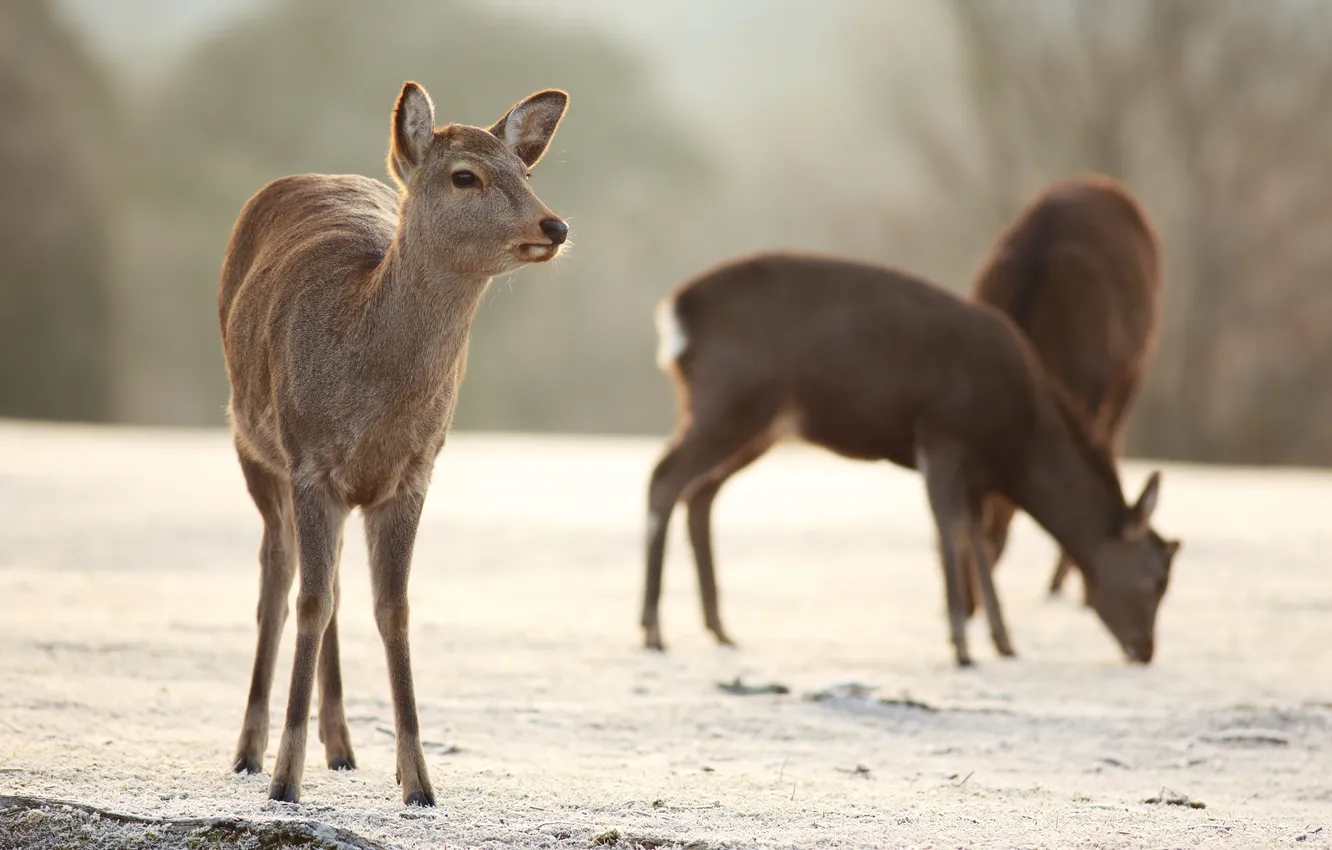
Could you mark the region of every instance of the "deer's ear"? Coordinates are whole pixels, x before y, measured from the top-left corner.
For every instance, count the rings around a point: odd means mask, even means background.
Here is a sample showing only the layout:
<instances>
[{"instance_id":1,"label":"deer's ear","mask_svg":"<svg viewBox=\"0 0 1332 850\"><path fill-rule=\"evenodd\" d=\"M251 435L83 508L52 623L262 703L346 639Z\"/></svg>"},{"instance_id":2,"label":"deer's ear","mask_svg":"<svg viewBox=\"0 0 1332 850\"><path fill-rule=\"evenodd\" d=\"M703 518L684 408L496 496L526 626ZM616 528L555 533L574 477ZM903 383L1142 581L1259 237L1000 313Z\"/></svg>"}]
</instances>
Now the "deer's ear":
<instances>
[{"instance_id":1,"label":"deer's ear","mask_svg":"<svg viewBox=\"0 0 1332 850\"><path fill-rule=\"evenodd\" d=\"M408 81L403 87L393 110L389 160L389 171L402 188L410 185L413 175L423 162L434 134L434 107L430 97L424 88L414 82Z\"/></svg>"},{"instance_id":2,"label":"deer's ear","mask_svg":"<svg viewBox=\"0 0 1332 850\"><path fill-rule=\"evenodd\" d=\"M531 95L518 103L488 131L501 140L528 166L535 165L542 157L567 107L568 97L565 92L557 90L546 90Z\"/></svg>"},{"instance_id":3,"label":"deer's ear","mask_svg":"<svg viewBox=\"0 0 1332 850\"><path fill-rule=\"evenodd\" d=\"M1137 501L1130 509L1127 516L1123 535L1127 540L1140 540L1145 536L1150 526L1151 517L1155 510L1157 505L1161 480L1159 471L1153 471L1149 477Z\"/></svg>"}]
</instances>

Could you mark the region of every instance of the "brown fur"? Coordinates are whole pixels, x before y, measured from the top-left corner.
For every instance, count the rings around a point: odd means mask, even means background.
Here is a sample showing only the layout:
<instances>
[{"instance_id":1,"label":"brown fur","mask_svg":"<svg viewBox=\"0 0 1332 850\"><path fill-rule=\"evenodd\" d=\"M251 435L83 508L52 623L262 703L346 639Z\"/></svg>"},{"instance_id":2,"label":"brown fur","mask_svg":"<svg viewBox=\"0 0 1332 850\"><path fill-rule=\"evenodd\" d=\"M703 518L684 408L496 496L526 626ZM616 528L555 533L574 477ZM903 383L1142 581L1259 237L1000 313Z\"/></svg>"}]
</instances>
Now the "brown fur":
<instances>
[{"instance_id":1,"label":"brown fur","mask_svg":"<svg viewBox=\"0 0 1332 850\"><path fill-rule=\"evenodd\" d=\"M1058 381L1085 422L1093 440L1115 453L1121 448L1124 425L1151 356L1159 323L1160 269L1158 241L1148 218L1127 188L1106 176L1081 175L1054 183L1032 201L998 239L977 275L972 298L1005 311L1028 337L1045 368ZM993 493L984 504L985 528L993 566L1003 553L1014 508L1012 501ZM1058 592L1072 562L1062 551L1049 585L1052 593ZM967 607L974 610L975 586Z\"/></svg>"},{"instance_id":2,"label":"brown fur","mask_svg":"<svg viewBox=\"0 0 1332 850\"><path fill-rule=\"evenodd\" d=\"M264 520L258 645L245 718L233 768L239 772L260 772L268 735L268 700L288 596L299 561L298 634L285 724L269 794L274 800L298 800L316 659L320 683L319 731L330 768L355 767L343 710L336 627L337 569L343 525L351 508L362 508L369 549L376 621L385 645L394 705L398 775L405 803L435 805L420 743L409 656L407 586L413 542L435 459L445 441L465 368L468 333L479 300L493 275L556 257L568 228L529 190L527 171L540 157L567 105L564 92L540 92L521 102L490 130L458 124L435 129L433 106L423 88L407 82L393 109L388 164L400 190L361 176L301 175L274 180L248 201L234 227L222 269L219 302L223 347L231 388L230 415L246 484Z\"/></svg>"},{"instance_id":3,"label":"brown fur","mask_svg":"<svg viewBox=\"0 0 1332 850\"><path fill-rule=\"evenodd\" d=\"M1095 593L1096 610L1131 659L1147 662L1154 652L1154 625L1176 544L1165 542L1148 527L1160 479L1154 476L1136 505L1126 505L1110 455L1087 439L1074 412L1042 369L1029 343L1005 316L897 271L838 259L774 253L729 262L680 287L662 303L661 325L668 338L679 328L685 345L663 365L675 380L681 403L680 428L651 474L643 626L648 647L662 648L657 614L667 525L675 502L685 498L707 628L723 643L730 643L720 620L710 539L710 511L719 488L729 476L758 458L786 431L849 458L886 461L922 471L939 534L952 640L959 665L970 664L965 635L964 561L973 554L984 560L979 508L986 493L1001 492L1027 511L1076 557ZM1006 656L1012 651L988 568L977 570L995 647Z\"/></svg>"}]
</instances>

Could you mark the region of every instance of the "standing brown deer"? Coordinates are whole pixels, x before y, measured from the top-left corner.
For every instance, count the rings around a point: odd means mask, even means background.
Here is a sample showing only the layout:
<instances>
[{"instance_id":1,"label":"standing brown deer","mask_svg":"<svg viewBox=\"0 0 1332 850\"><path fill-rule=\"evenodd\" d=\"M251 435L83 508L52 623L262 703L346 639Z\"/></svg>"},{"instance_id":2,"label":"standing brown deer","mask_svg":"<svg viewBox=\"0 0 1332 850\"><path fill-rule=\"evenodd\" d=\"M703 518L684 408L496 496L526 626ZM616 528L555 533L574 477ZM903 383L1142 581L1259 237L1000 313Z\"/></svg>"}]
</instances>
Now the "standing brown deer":
<instances>
[{"instance_id":1,"label":"standing brown deer","mask_svg":"<svg viewBox=\"0 0 1332 850\"><path fill-rule=\"evenodd\" d=\"M1013 654L987 564L981 520L982 498L1000 491L1029 513L1074 557L1092 591L1092 604L1129 659L1146 664L1155 652L1154 625L1178 543L1165 541L1149 526L1161 480L1154 473L1135 505L1125 504L1116 470L1107 452L1089 440L1076 414L1011 321L989 306L975 305L913 277L889 269L830 258L773 253L730 262L682 286L658 306L659 363L676 382L682 415L676 434L652 472L648 495L647 571L642 623L648 648L662 649L658 612L666 534L673 506L685 498L706 626L721 643L730 643L719 616L710 531L711 506L724 480L762 455L780 437L791 434L852 459L889 461L922 472L938 532L952 641L959 666L971 664L965 633L966 562L973 556L993 643L1001 656Z\"/></svg>"},{"instance_id":2,"label":"standing brown deer","mask_svg":"<svg viewBox=\"0 0 1332 850\"><path fill-rule=\"evenodd\" d=\"M435 129L433 103L422 86L407 82L392 112L388 167L399 189L362 176L298 175L275 180L248 200L234 228L223 264L219 302L223 347L231 387L230 412L241 469L264 524L258 641L247 707L234 762L236 772L259 773L268 737L268 701L290 588L299 561L296 644L286 719L269 791L272 800L298 801L305 758L307 723L316 669L320 680L319 731L330 769L355 767L343 706L336 621L342 528L352 507L361 507L368 545L375 618L386 652L394 710L398 780L407 805L435 805L420 740L409 653L407 588L413 545L432 469L452 419L465 367L469 327L491 277L558 256L568 228L528 187L529 168L541 158L567 106L565 92L545 90L520 101L490 129L454 124Z\"/></svg>"},{"instance_id":3,"label":"standing brown deer","mask_svg":"<svg viewBox=\"0 0 1332 850\"><path fill-rule=\"evenodd\" d=\"M972 298L1005 312L1026 335L1047 371L1060 383L1090 429L1090 437L1114 454L1121 449L1124 423L1153 351L1159 316L1160 271L1158 241L1148 218L1127 188L1106 176L1080 175L1050 185L1014 221L995 244L977 276ZM1013 503L999 493L987 495L983 509L992 567L1002 555L1014 509ZM1073 561L1062 550L1050 583L1050 593L1058 593ZM967 608L974 611L976 588L973 583Z\"/></svg>"}]
</instances>

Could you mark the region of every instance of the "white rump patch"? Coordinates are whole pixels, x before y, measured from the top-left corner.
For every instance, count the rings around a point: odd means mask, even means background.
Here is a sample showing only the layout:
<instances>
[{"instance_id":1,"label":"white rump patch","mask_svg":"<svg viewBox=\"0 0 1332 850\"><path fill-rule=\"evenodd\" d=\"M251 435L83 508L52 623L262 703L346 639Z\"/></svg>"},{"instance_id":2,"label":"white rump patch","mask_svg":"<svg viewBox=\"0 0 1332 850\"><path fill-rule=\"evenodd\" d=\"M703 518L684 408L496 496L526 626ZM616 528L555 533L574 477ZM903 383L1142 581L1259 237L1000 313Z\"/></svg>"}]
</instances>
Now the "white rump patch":
<instances>
[{"instance_id":1,"label":"white rump patch","mask_svg":"<svg viewBox=\"0 0 1332 850\"><path fill-rule=\"evenodd\" d=\"M674 300L667 298L657 304L654 314L655 324L658 336L658 346L656 356L656 363L661 370L666 371L676 362L686 349L688 340L676 314Z\"/></svg>"}]
</instances>

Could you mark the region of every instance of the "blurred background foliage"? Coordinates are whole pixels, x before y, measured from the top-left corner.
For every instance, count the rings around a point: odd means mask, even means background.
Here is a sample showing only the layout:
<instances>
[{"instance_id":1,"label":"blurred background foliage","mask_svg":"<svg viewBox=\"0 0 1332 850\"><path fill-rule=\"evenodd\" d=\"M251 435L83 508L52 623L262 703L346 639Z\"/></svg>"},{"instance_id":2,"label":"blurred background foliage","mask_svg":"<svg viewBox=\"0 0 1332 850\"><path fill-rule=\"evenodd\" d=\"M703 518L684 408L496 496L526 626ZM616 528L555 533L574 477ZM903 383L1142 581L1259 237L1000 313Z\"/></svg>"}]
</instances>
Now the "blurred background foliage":
<instances>
[{"instance_id":1,"label":"blurred background foliage","mask_svg":"<svg viewBox=\"0 0 1332 850\"><path fill-rule=\"evenodd\" d=\"M891 263L963 292L997 232L1046 182L1081 170L1109 173L1131 184L1163 232L1167 322L1129 437L1131 454L1208 462L1329 464L1332 455L1332 168L1332 5L1319 0L682 0L667 7L602 0L117 0L6 0L0 7L0 416L177 425L221 425L226 393L216 325L216 276L229 230L245 199L271 178L297 172L358 172L383 179L389 108L403 79L415 79L431 90L440 120L488 125L524 94L550 86L571 91L571 109L533 183L540 197L571 221L573 249L564 260L496 281L477 321L457 425L464 428L662 433L672 425L672 391L653 366L652 303L688 275L737 252L776 247L831 251Z\"/></svg>"}]
</instances>

